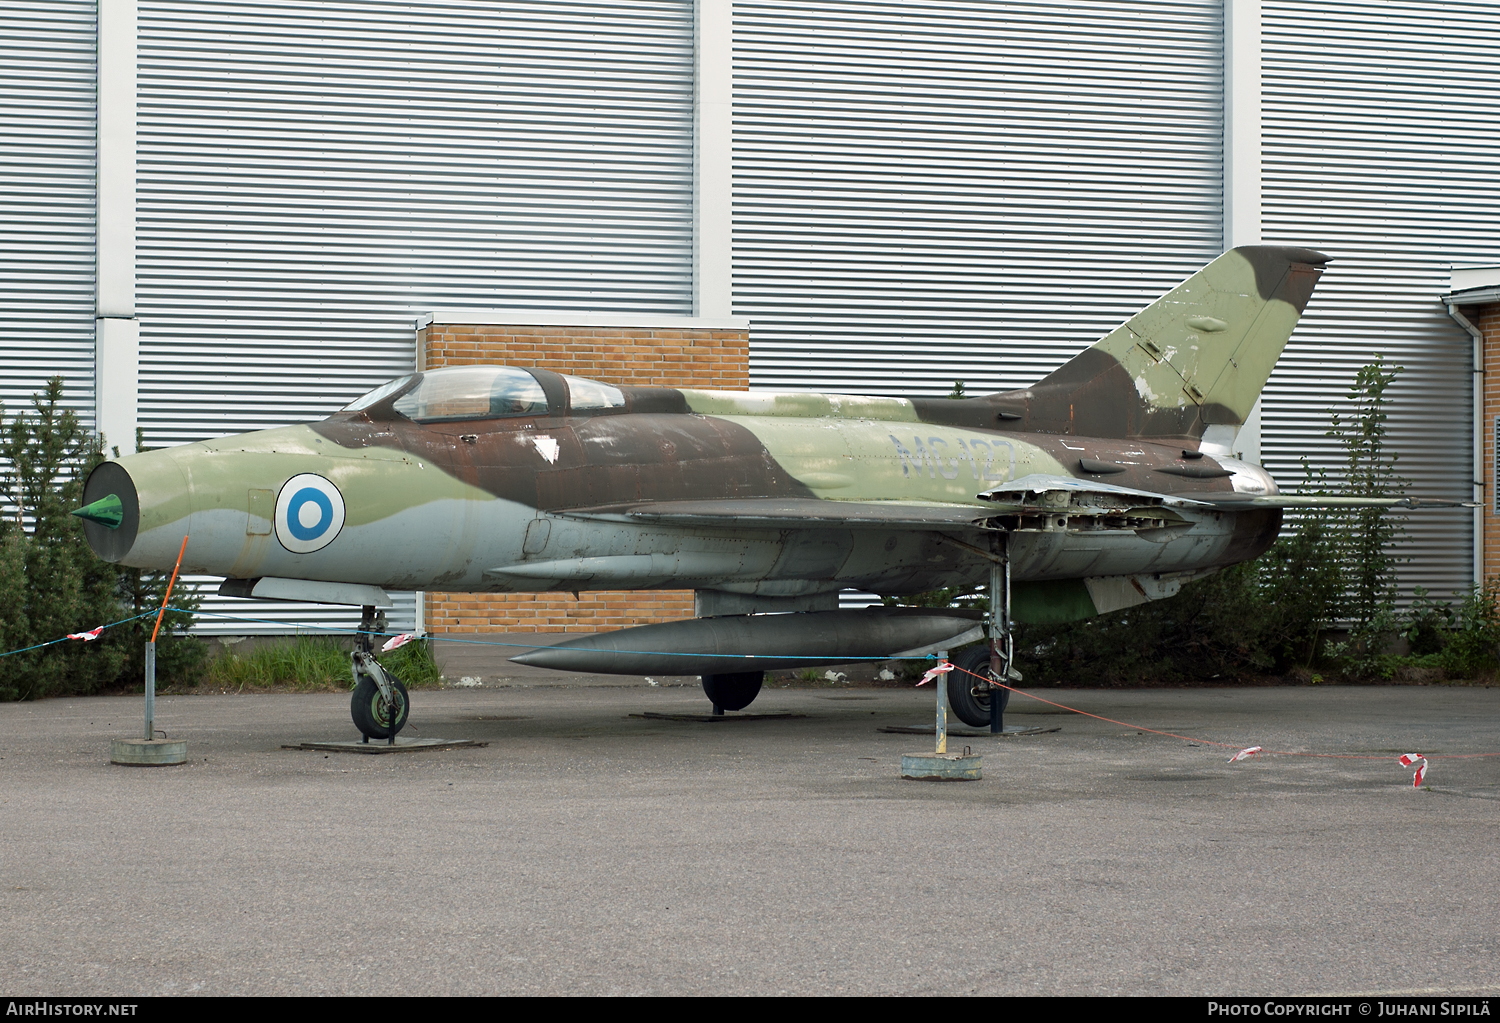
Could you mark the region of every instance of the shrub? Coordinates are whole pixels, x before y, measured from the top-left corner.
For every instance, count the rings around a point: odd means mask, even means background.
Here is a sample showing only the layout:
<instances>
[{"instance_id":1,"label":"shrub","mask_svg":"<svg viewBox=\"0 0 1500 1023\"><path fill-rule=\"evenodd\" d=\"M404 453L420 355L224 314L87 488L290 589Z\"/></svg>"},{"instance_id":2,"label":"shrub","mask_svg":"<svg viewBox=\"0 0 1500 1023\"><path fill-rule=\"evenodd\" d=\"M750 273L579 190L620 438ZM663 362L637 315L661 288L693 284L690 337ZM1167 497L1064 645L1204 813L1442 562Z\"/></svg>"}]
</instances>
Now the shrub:
<instances>
[{"instance_id":1,"label":"shrub","mask_svg":"<svg viewBox=\"0 0 1500 1023\"><path fill-rule=\"evenodd\" d=\"M0 485L7 506L0 520L0 652L50 644L6 656L0 680L0 699L11 700L94 692L123 680L139 684L143 677L143 644L154 624L149 619L108 630L99 641L49 643L65 635L123 619L159 605L168 580L164 576L120 568L98 559L87 545L81 520L69 514L82 503L83 484L90 470L103 459L103 440L81 428L74 413L62 406L62 378L55 376L32 402L32 409L6 420L0 407ZM186 673L194 658L196 640L176 634L191 623L191 614L170 613L158 641L158 674ZM193 595L179 591L173 602L195 608Z\"/></svg>"}]
</instances>

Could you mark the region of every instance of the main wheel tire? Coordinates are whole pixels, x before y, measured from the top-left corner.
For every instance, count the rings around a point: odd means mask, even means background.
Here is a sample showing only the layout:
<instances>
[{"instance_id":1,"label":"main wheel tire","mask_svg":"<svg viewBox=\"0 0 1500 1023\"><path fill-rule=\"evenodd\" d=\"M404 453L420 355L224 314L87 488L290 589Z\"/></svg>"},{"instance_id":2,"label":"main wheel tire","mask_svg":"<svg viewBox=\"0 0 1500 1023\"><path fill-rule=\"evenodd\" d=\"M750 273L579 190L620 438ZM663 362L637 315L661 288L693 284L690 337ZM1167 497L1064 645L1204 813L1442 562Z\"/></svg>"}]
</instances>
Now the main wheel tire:
<instances>
[{"instance_id":1,"label":"main wheel tire","mask_svg":"<svg viewBox=\"0 0 1500 1023\"><path fill-rule=\"evenodd\" d=\"M738 711L748 706L756 698L763 684L764 671L735 673L701 676L703 690L715 707L728 711Z\"/></svg>"},{"instance_id":2,"label":"main wheel tire","mask_svg":"<svg viewBox=\"0 0 1500 1023\"><path fill-rule=\"evenodd\" d=\"M1002 715L1007 705L1010 694L1008 689L987 686L981 681L990 679L990 653L987 643L966 649L951 659L956 669L946 674L949 705L960 720L972 727L988 727L990 723L990 700L998 695Z\"/></svg>"},{"instance_id":3,"label":"main wheel tire","mask_svg":"<svg viewBox=\"0 0 1500 1023\"><path fill-rule=\"evenodd\" d=\"M377 739L388 739L398 734L407 722L409 707L408 691L400 681L390 676L394 692L395 714L382 698L379 688L373 679L367 675L361 675L351 697L351 715L355 725L364 736Z\"/></svg>"}]
</instances>

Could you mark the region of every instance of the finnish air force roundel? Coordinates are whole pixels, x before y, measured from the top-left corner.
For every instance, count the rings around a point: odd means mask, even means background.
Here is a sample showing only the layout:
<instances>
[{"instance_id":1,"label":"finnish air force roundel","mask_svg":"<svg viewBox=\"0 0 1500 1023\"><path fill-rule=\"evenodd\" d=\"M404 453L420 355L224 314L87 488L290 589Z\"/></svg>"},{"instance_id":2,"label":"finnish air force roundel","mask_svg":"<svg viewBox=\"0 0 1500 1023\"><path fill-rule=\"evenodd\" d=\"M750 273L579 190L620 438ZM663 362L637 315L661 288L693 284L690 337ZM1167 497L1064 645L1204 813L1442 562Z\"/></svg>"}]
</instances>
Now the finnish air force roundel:
<instances>
[{"instance_id":1,"label":"finnish air force roundel","mask_svg":"<svg viewBox=\"0 0 1500 1023\"><path fill-rule=\"evenodd\" d=\"M278 540L287 551L298 554L312 553L328 545L340 532L345 520L345 506L341 493L334 484L319 475L307 473L292 477L279 491L275 508L275 529Z\"/></svg>"}]
</instances>

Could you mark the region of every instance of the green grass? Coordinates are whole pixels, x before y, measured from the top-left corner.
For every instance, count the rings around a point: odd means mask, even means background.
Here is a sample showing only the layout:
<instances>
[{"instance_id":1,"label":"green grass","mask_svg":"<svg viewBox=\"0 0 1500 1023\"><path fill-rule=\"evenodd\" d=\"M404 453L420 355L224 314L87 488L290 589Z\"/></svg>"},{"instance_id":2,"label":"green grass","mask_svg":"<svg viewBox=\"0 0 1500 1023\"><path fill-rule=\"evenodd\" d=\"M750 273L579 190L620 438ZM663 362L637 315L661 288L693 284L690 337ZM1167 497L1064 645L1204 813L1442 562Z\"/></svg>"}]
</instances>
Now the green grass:
<instances>
[{"instance_id":1,"label":"green grass","mask_svg":"<svg viewBox=\"0 0 1500 1023\"><path fill-rule=\"evenodd\" d=\"M348 642L321 636L297 636L258 646L244 654L228 650L208 662L202 675L205 684L222 688L291 688L304 691L352 688L352 680ZM441 679L428 642L418 639L388 654L377 655L382 665L411 689L439 684Z\"/></svg>"}]
</instances>

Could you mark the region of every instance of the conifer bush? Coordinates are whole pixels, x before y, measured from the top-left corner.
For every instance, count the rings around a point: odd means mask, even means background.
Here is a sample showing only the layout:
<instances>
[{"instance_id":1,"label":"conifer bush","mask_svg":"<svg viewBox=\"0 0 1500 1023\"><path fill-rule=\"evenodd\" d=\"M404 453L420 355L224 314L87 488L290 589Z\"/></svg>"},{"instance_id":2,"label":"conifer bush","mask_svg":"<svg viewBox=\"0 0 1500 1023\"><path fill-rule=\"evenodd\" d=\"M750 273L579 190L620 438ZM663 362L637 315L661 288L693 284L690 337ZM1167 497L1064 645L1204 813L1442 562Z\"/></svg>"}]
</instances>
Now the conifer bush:
<instances>
[{"instance_id":1,"label":"conifer bush","mask_svg":"<svg viewBox=\"0 0 1500 1023\"><path fill-rule=\"evenodd\" d=\"M82 504L83 484L92 468L104 459L103 439L81 427L75 414L63 405L63 378L54 376L28 409L8 418L0 405L0 652L18 651L0 659L0 700L34 699L47 696L91 693L112 685L144 683L143 645L154 625L154 617L106 630L98 641L43 643L158 608L168 582L165 575L121 568L98 559L87 544L81 520L69 514ZM191 623L191 613L169 612L158 638L157 675L162 682L193 672L202 655L202 643L179 632ZM179 584L172 603L190 609L196 607L196 597Z\"/></svg>"}]
</instances>

